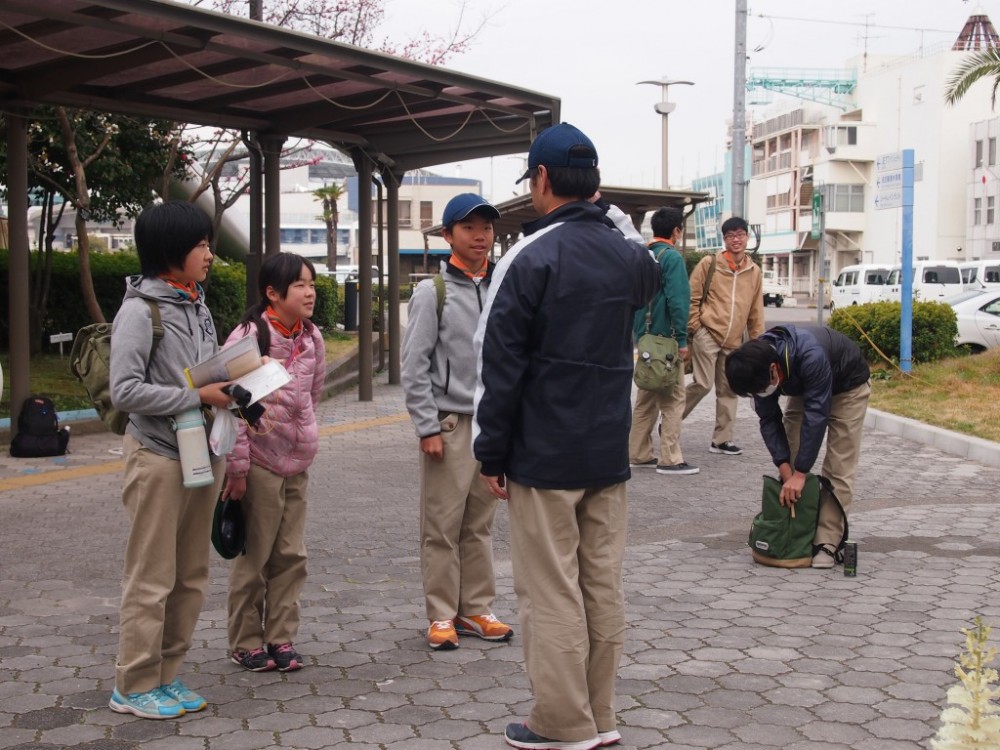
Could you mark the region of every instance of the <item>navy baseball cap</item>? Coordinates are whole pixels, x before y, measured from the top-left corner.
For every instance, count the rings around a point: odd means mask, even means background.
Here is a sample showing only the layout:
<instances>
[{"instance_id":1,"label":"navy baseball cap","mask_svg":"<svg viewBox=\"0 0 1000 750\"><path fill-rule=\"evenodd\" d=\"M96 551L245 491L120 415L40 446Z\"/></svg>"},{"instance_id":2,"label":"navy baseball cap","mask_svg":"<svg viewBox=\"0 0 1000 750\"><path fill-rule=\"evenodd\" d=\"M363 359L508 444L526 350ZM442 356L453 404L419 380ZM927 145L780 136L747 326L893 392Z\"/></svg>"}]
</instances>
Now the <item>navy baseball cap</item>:
<instances>
[{"instance_id":1,"label":"navy baseball cap","mask_svg":"<svg viewBox=\"0 0 1000 750\"><path fill-rule=\"evenodd\" d=\"M519 183L530 176L531 171L541 165L548 167L593 168L598 167L598 155L593 143L582 131L568 123L560 123L545 130L532 142L528 156L528 169L515 183ZM576 154L570 152L577 148Z\"/></svg>"},{"instance_id":2,"label":"navy baseball cap","mask_svg":"<svg viewBox=\"0 0 1000 750\"><path fill-rule=\"evenodd\" d=\"M482 209L481 213L494 219L499 219L501 215L499 210L479 195L472 193L465 193L454 196L447 204L443 214L442 223L445 227L453 223L464 219L473 212Z\"/></svg>"}]
</instances>

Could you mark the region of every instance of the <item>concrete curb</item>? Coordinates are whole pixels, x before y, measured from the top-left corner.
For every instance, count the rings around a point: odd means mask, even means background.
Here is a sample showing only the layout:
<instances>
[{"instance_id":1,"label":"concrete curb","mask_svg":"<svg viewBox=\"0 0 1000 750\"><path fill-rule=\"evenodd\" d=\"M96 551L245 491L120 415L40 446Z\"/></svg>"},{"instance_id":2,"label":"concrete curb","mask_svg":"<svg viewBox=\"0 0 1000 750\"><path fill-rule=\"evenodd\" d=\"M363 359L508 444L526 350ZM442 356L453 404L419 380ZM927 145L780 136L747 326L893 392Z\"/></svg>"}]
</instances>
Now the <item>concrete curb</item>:
<instances>
[{"instance_id":1,"label":"concrete curb","mask_svg":"<svg viewBox=\"0 0 1000 750\"><path fill-rule=\"evenodd\" d=\"M931 446L947 453L978 462L991 467L1000 468L1000 443L958 433L922 423L912 419L869 408L865 418L865 427L871 428L915 442Z\"/></svg>"}]
</instances>

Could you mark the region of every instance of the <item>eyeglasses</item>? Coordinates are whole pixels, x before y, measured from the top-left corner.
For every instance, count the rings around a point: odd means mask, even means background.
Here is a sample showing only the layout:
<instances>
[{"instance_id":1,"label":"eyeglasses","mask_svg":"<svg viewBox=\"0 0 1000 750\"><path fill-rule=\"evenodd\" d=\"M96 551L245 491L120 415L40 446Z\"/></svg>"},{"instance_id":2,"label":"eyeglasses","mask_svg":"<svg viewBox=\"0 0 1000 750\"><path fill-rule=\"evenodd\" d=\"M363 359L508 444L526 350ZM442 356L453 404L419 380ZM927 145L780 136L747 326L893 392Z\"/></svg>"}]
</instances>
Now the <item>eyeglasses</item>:
<instances>
[{"instance_id":1,"label":"eyeglasses","mask_svg":"<svg viewBox=\"0 0 1000 750\"><path fill-rule=\"evenodd\" d=\"M723 235L723 239L726 241L731 241L735 240L744 239L748 237L748 232L740 230L735 232L729 232Z\"/></svg>"}]
</instances>

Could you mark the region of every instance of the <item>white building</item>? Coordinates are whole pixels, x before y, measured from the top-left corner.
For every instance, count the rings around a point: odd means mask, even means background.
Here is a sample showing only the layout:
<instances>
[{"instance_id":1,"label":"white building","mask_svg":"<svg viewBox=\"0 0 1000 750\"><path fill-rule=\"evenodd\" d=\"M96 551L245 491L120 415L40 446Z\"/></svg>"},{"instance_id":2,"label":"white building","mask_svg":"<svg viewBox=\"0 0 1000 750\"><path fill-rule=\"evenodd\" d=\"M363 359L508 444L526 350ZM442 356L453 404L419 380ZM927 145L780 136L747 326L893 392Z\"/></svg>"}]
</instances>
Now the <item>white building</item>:
<instances>
[{"instance_id":1,"label":"white building","mask_svg":"<svg viewBox=\"0 0 1000 750\"><path fill-rule=\"evenodd\" d=\"M851 60L845 71L811 71L814 86L839 92L826 103L798 103L759 118L752 132L753 168L748 197L748 221L761 224L763 262L791 284L795 293L815 295L818 279L832 279L842 267L856 263L898 263L902 252L901 209L876 210L875 201L877 178L874 161L881 155L913 148L915 159L913 258L965 260L987 256L999 234L996 229L998 192L996 137L1000 136L1000 121L992 117L988 82L979 83L954 106L945 103L946 83L969 53L943 44L904 58ZM812 238L814 191L823 194L825 268L818 268L819 241ZM799 93L808 81L807 75L776 76L773 70L764 83L773 82L776 90Z\"/></svg>"}]
</instances>

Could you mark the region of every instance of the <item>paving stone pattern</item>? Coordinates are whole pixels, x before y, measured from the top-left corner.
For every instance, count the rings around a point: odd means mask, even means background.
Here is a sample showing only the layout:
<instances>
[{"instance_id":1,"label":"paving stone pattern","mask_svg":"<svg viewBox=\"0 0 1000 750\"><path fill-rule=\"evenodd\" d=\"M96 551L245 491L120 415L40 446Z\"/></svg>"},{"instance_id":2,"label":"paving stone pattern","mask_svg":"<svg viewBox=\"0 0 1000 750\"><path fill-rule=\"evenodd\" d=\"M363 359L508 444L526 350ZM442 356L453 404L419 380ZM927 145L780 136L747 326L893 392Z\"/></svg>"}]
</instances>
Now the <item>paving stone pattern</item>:
<instances>
[{"instance_id":1,"label":"paving stone pattern","mask_svg":"<svg viewBox=\"0 0 1000 750\"><path fill-rule=\"evenodd\" d=\"M317 749L494 750L504 746L500 733L507 722L524 717L531 703L519 639L497 645L466 638L455 652L431 653L426 647L417 540L417 449L399 388L381 378L372 403L344 393L321 405L321 451L310 474L309 563L299 647L310 665L297 673L246 673L226 659L226 563L213 554L211 587L183 678L208 698L209 709L176 721L152 722L113 713L106 706L113 684L121 563L127 527L120 501L120 439L109 435L75 435L65 459L0 459L0 749L187 750ZM686 422L682 442L686 460L702 469L698 476L666 477L638 469L629 486L630 541L626 556L628 636L618 684L622 748L745 750L910 750L929 747L963 641L960 631L978 613L1000 630L1000 544L997 533L999 471L876 431L867 432L850 529L859 546L859 574L846 579L840 571L778 570L753 565L745 542L750 520L759 505L760 474L773 472L748 402L741 403L735 441L747 449L741 458L708 453L714 404L708 397ZM497 615L516 625L506 513L501 507L496 523Z\"/></svg>"}]
</instances>

